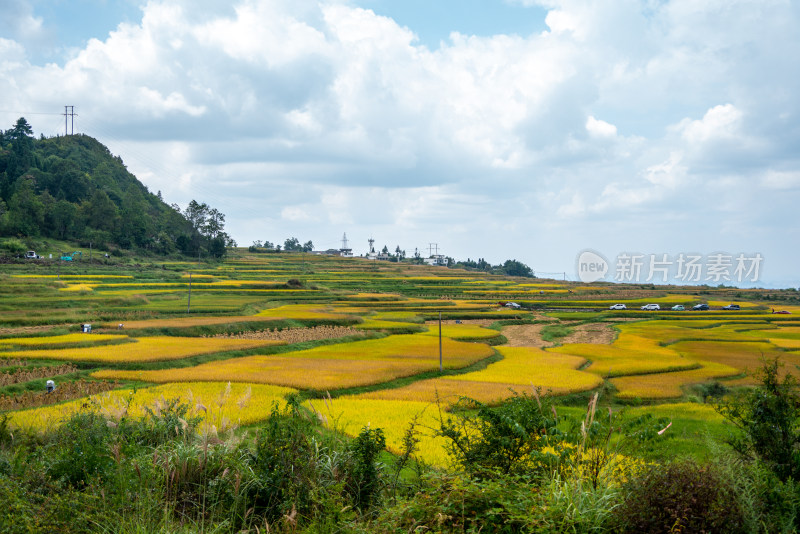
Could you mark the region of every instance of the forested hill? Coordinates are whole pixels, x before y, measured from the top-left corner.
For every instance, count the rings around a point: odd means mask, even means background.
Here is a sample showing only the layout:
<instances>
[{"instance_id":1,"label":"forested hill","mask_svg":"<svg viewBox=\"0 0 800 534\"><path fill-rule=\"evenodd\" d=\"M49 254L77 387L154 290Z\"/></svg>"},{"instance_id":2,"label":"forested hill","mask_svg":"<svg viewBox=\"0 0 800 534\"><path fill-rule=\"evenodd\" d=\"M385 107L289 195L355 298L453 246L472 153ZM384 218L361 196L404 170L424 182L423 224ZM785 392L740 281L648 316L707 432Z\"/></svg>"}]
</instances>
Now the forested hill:
<instances>
[{"instance_id":1,"label":"forested hill","mask_svg":"<svg viewBox=\"0 0 800 534\"><path fill-rule=\"evenodd\" d=\"M127 170L120 157L112 155L107 147L92 137L81 134L35 139L30 125L21 117L11 129L0 132L0 236L28 238L41 236L64 240L92 241L96 246L108 245L123 248L139 248L162 254L177 252L194 255L201 251L216 256L222 256L231 240L224 230L224 215L206 205L193 201L183 213L177 205L171 206L162 201L160 191L155 195Z\"/></svg>"}]
</instances>

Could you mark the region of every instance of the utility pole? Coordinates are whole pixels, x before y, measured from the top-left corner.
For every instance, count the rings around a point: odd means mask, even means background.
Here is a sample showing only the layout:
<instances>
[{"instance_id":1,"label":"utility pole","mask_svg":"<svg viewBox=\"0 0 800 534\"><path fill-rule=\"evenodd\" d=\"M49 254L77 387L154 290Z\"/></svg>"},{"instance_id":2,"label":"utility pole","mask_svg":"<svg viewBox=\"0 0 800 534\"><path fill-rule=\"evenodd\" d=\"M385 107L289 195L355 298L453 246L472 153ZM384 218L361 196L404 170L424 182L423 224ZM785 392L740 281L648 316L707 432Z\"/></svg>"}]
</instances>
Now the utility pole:
<instances>
[{"instance_id":1,"label":"utility pole","mask_svg":"<svg viewBox=\"0 0 800 534\"><path fill-rule=\"evenodd\" d=\"M441 315L441 311L439 311L439 369L441 374L443 372L442 355L442 330Z\"/></svg>"},{"instance_id":2,"label":"utility pole","mask_svg":"<svg viewBox=\"0 0 800 534\"><path fill-rule=\"evenodd\" d=\"M74 111L74 106L65 106L65 112L64 114L65 118L65 135L74 135L74 118L75 114ZM68 132L68 118L70 121L71 128L69 128L72 132Z\"/></svg>"},{"instance_id":3,"label":"utility pole","mask_svg":"<svg viewBox=\"0 0 800 534\"><path fill-rule=\"evenodd\" d=\"M190 271L189 276L189 290L187 306L187 314L191 313L190 312L191 295L192 281L192 275Z\"/></svg>"}]
</instances>

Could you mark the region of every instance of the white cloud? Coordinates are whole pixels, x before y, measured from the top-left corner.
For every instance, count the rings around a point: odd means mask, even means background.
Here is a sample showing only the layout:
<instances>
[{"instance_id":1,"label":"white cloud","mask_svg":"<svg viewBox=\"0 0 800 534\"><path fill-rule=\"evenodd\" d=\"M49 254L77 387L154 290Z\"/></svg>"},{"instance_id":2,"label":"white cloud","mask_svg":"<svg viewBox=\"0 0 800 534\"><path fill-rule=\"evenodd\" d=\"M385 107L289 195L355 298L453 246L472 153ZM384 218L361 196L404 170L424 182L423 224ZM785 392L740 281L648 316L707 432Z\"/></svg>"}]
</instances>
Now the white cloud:
<instances>
[{"instance_id":1,"label":"white cloud","mask_svg":"<svg viewBox=\"0 0 800 534\"><path fill-rule=\"evenodd\" d=\"M548 31L524 37L508 35L476 36L455 32L435 50L420 44L413 30L348 1L239 0L232 3L149 0L139 24L123 24L102 40L92 40L60 64L31 65L26 58L27 42L11 32L0 39L0 90L7 109L60 111L65 102L73 103L86 132L111 145L150 185L183 204L194 196L212 197L229 216L229 224L243 243L267 237L251 221L326 233L335 225L396 231L423 242L436 232L468 248L478 241L461 236L471 232L498 246L538 239L529 229L542 224L571 231L550 245L560 248L606 224L628 222L631 236L687 234L689 226L661 226L663 220L677 221L702 195L714 195L730 207L743 206L757 196L766 222L770 195L779 190L788 206L798 195L800 128L798 11L790 3L774 1L696 2L689 0L517 0L547 10ZM163 143L185 147L176 160ZM707 222L711 237L722 224L712 217ZM6 128L17 116L0 112ZM479 254L470 250L452 250L453 255Z\"/></svg>"},{"instance_id":2,"label":"white cloud","mask_svg":"<svg viewBox=\"0 0 800 534\"><path fill-rule=\"evenodd\" d=\"M589 134L594 137L607 138L615 137L617 133L617 129L614 125L602 120L599 120L592 116L588 116L586 123L586 129Z\"/></svg>"},{"instance_id":3,"label":"white cloud","mask_svg":"<svg viewBox=\"0 0 800 534\"><path fill-rule=\"evenodd\" d=\"M724 139L733 139L740 135L741 131L742 112L732 104L716 105L709 109L701 120L694 120L684 119L677 127L683 138L691 145Z\"/></svg>"}]
</instances>

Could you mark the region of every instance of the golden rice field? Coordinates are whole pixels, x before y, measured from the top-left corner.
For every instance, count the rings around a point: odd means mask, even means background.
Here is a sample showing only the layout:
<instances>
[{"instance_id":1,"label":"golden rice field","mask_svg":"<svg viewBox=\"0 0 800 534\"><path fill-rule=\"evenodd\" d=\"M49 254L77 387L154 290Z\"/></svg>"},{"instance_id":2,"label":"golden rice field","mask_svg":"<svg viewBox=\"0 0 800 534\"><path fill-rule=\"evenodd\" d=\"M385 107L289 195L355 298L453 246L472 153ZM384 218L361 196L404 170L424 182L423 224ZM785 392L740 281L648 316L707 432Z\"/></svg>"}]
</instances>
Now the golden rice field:
<instances>
[{"instance_id":1,"label":"golden rice field","mask_svg":"<svg viewBox=\"0 0 800 534\"><path fill-rule=\"evenodd\" d=\"M629 334L621 334L612 345L586 344L569 344L558 347L549 348L548 351L563 354L569 354L582 357L593 362L586 370L607 378L629 375L637 375L653 373L660 373L692 369L699 367L695 359L687 359L670 347L662 347L652 340Z\"/></svg>"},{"instance_id":2,"label":"golden rice field","mask_svg":"<svg viewBox=\"0 0 800 534\"><path fill-rule=\"evenodd\" d=\"M770 338L768 341L777 347L789 350L795 350L800 349L800 339L783 338L781 337L779 338Z\"/></svg>"},{"instance_id":3,"label":"golden rice field","mask_svg":"<svg viewBox=\"0 0 800 534\"><path fill-rule=\"evenodd\" d=\"M354 328L362 330L374 330L397 331L407 331L416 328L418 331L423 329L424 327L409 322L393 321L368 318L361 323L354 325Z\"/></svg>"},{"instance_id":4,"label":"golden rice field","mask_svg":"<svg viewBox=\"0 0 800 534\"><path fill-rule=\"evenodd\" d=\"M742 330L756 326L760 328L759 324L724 324L702 328L688 328L677 325L664 325L665 321L646 321L619 325L620 332L655 340L663 344L669 344L684 340L736 341L747 339L742 337Z\"/></svg>"},{"instance_id":5,"label":"golden rice field","mask_svg":"<svg viewBox=\"0 0 800 534\"><path fill-rule=\"evenodd\" d=\"M359 398L432 402L441 401L444 406L449 406L462 397L469 397L484 403L495 404L513 395L514 391L530 391L535 385L540 391L561 394L592 390L602 384L602 378L594 374L578 370L587 360L576 356L553 354L534 347L501 347L495 347L504 358L500 361L489 364L484 370L420 381L401 388L388 389L362 394Z\"/></svg>"},{"instance_id":6,"label":"golden rice field","mask_svg":"<svg viewBox=\"0 0 800 534\"><path fill-rule=\"evenodd\" d=\"M101 324L101 328L117 328L119 324L123 324L123 329L173 328L185 328L199 326L253 322L266 322L273 319L257 316L195 316L191 317L152 319L128 321L110 323L106 322Z\"/></svg>"},{"instance_id":7,"label":"golden rice field","mask_svg":"<svg viewBox=\"0 0 800 534\"><path fill-rule=\"evenodd\" d=\"M450 462L444 446L444 439L433 437L431 429L438 427L439 413L435 405L425 402L367 399L355 397L343 397L335 399L306 401L305 406L317 413L320 420L327 426L350 435L357 435L363 427L383 429L386 439L388 449L396 453L401 452L404 433L415 418L420 440L416 457L429 465L446 467Z\"/></svg>"},{"instance_id":8,"label":"golden rice field","mask_svg":"<svg viewBox=\"0 0 800 534\"><path fill-rule=\"evenodd\" d=\"M160 383L183 381L223 381L265 383L305 389L330 390L375 384L438 369L438 339L416 334L330 345L278 355L244 357L204 364L189 368L142 371L104 370L93 373L94 378L113 379L129 379ZM461 342L443 339L444 367L448 369L460 369L494 354L494 350L483 344Z\"/></svg>"},{"instance_id":9,"label":"golden rice field","mask_svg":"<svg viewBox=\"0 0 800 534\"><path fill-rule=\"evenodd\" d=\"M230 428L231 425L245 425L264 420L269 416L272 405L277 402L280 407L285 405L284 396L297 391L288 388L259 384L234 384L201 382L191 383L169 384L134 390L128 389L116 390L60 404L8 413L10 424L15 427L43 430L81 410L84 405L88 403L113 420L125 415L140 417L145 414L145 407L155 410L167 400L178 399L191 406L191 415L203 416L205 430Z\"/></svg>"},{"instance_id":10,"label":"golden rice field","mask_svg":"<svg viewBox=\"0 0 800 534\"><path fill-rule=\"evenodd\" d=\"M443 324L441 327L441 333L443 337L461 340L485 340L495 338L501 335L499 331L468 324ZM427 324L428 330L422 333L422 335L435 336L439 336L439 327L435 324Z\"/></svg>"},{"instance_id":11,"label":"golden rice field","mask_svg":"<svg viewBox=\"0 0 800 534\"><path fill-rule=\"evenodd\" d=\"M307 319L340 319L347 316L343 314L333 313L324 305L314 304L290 304L267 309L261 311L255 316L260 317L265 317L285 319L296 319L300 320Z\"/></svg>"},{"instance_id":12,"label":"golden rice field","mask_svg":"<svg viewBox=\"0 0 800 534\"><path fill-rule=\"evenodd\" d=\"M623 399L632 399L637 398L650 400L679 398L683 395L682 386L701 383L714 379L733 377L741 374L741 370L720 363L699 361L700 368L692 370L614 378L609 381L617 390L616 397Z\"/></svg>"},{"instance_id":13,"label":"golden rice field","mask_svg":"<svg viewBox=\"0 0 800 534\"><path fill-rule=\"evenodd\" d=\"M760 326L758 330L745 331L744 334L756 337L764 337L772 339L779 339L800 340L800 326L775 326L773 325L770 330Z\"/></svg>"},{"instance_id":14,"label":"golden rice field","mask_svg":"<svg viewBox=\"0 0 800 534\"><path fill-rule=\"evenodd\" d=\"M130 338L134 342L128 343L80 348L66 348L55 350L23 350L0 353L0 358L17 358L63 360L86 362L115 362L119 363L148 362L175 360L203 354L286 344L282 341L270 340L252 340L221 338L205 338L157 336L156 337Z\"/></svg>"},{"instance_id":15,"label":"golden rice field","mask_svg":"<svg viewBox=\"0 0 800 534\"><path fill-rule=\"evenodd\" d=\"M40 346L77 343L98 343L110 341L120 341L129 338L125 335L72 333L74 334L70 334L41 337L26 337L6 338L0 339L0 348L6 349L10 346Z\"/></svg>"},{"instance_id":16,"label":"golden rice field","mask_svg":"<svg viewBox=\"0 0 800 534\"><path fill-rule=\"evenodd\" d=\"M764 358L777 358L786 365L778 371L783 377L789 370L794 371L796 365L800 365L800 354L781 351L774 344L759 342L726 342L704 341L685 341L670 346L687 358L697 361L708 361L726 365L747 373L752 374L763 366ZM755 383L750 378L749 383Z\"/></svg>"}]
</instances>

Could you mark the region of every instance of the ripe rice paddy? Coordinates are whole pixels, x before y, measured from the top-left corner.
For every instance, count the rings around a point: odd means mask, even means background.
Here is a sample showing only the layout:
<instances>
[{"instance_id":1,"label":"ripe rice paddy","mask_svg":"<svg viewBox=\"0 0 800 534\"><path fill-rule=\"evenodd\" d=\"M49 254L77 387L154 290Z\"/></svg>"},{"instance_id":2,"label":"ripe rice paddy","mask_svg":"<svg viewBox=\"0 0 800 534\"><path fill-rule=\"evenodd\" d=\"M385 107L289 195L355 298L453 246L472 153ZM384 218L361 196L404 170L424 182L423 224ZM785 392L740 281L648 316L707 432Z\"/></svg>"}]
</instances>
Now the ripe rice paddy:
<instances>
[{"instance_id":1,"label":"ripe rice paddy","mask_svg":"<svg viewBox=\"0 0 800 534\"><path fill-rule=\"evenodd\" d=\"M179 381L223 381L265 383L305 389L330 390L377 384L438 369L438 339L417 334L393 336L385 338L330 345L278 355L244 357L207 363L190 368L138 371L103 370L93 374L95 378L139 380L160 383ZM491 348L482 344L460 342L445 338L443 342L444 366L448 369L459 369L495 354Z\"/></svg>"},{"instance_id":2,"label":"ripe rice paddy","mask_svg":"<svg viewBox=\"0 0 800 534\"><path fill-rule=\"evenodd\" d=\"M15 427L43 430L81 410L88 405L113 419L123 416L143 417L146 407L157 411L167 400L178 399L191 407L190 415L201 415L204 420L203 430L211 430L212 425L216 431L234 425L250 424L266 419L274 402L283 407L285 395L296 392L289 388L258 384L233 384L198 382L192 383L168 384L135 390L127 389L116 390L56 405L10 412L10 424Z\"/></svg>"},{"instance_id":3,"label":"ripe rice paddy","mask_svg":"<svg viewBox=\"0 0 800 534\"><path fill-rule=\"evenodd\" d=\"M725 342L703 341L687 341L674 344L672 348L688 358L697 361L709 361L733 367L743 373L753 374L762 367L765 359L776 357L787 365L780 370L781 375L785 375L789 371L786 367L793 369L800 363L800 354L780 351L776 346L770 343L756 342Z\"/></svg>"},{"instance_id":4,"label":"ripe rice paddy","mask_svg":"<svg viewBox=\"0 0 800 534\"><path fill-rule=\"evenodd\" d=\"M120 344L71 349L67 348L55 350L23 350L0 353L0 357L13 358L62 360L81 362L108 362L115 363L151 362L175 360L197 355L285 344L283 341L264 340L190 338L165 336L132 338L133 342Z\"/></svg>"},{"instance_id":5,"label":"ripe rice paddy","mask_svg":"<svg viewBox=\"0 0 800 534\"><path fill-rule=\"evenodd\" d=\"M100 343L110 341L121 341L127 339L128 335L96 334L89 335L82 333L69 334L52 336L4 338L0 339L0 348L5 350L10 346L39 346L82 343Z\"/></svg>"}]
</instances>

